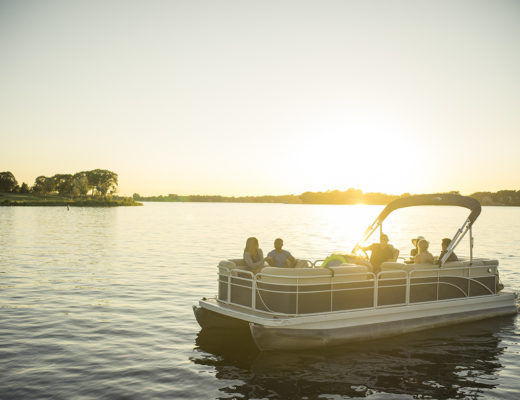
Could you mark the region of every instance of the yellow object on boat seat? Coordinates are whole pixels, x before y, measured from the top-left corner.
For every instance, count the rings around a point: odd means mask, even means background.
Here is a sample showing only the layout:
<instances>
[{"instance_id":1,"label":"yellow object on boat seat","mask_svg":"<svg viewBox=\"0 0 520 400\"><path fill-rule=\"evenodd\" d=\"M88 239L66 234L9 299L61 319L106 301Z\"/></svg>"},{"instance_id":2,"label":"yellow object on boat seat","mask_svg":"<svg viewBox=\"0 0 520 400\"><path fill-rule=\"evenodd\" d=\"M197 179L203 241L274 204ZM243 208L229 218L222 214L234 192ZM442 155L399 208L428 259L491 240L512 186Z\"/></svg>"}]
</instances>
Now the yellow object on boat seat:
<instances>
[{"instance_id":1,"label":"yellow object on boat seat","mask_svg":"<svg viewBox=\"0 0 520 400\"><path fill-rule=\"evenodd\" d=\"M327 267L338 266L342 264L346 264L347 262L347 258L342 254L334 253L326 258L321 265L321 267Z\"/></svg>"}]
</instances>

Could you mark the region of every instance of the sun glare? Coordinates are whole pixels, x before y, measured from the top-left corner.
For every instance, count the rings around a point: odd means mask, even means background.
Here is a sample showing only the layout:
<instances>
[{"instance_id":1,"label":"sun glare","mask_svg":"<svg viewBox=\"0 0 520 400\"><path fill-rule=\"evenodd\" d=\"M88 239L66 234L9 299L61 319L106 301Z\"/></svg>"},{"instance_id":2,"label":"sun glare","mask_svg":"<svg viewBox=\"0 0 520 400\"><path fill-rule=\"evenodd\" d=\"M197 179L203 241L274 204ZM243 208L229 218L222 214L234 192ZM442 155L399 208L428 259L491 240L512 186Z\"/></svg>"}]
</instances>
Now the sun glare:
<instances>
[{"instance_id":1,"label":"sun glare","mask_svg":"<svg viewBox=\"0 0 520 400\"><path fill-rule=\"evenodd\" d=\"M306 170L306 174L301 174L301 187L311 191L344 190L351 188L361 189L365 192L382 192L390 194L401 194L409 191L421 180L419 164L420 144L409 139L408 135L388 126L369 121L359 121L351 133L337 130L325 135L318 140L310 141L305 151L314 162L303 164L301 168Z\"/></svg>"}]
</instances>

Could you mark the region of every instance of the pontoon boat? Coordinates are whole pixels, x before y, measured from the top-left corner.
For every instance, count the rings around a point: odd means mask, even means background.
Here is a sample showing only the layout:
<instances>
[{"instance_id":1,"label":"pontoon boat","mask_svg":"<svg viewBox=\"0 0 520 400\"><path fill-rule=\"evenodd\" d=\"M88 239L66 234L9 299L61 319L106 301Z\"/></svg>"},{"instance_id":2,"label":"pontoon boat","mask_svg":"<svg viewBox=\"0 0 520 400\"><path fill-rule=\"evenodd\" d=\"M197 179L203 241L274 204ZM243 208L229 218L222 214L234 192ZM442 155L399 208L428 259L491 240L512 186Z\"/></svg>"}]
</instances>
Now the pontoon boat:
<instances>
[{"instance_id":1,"label":"pontoon boat","mask_svg":"<svg viewBox=\"0 0 520 400\"><path fill-rule=\"evenodd\" d=\"M473 242L472 227L481 211L480 203L472 198L455 195L418 195L398 199L387 205L366 232L350 254L336 255L333 263L314 262L305 268L279 268L267 266L255 275L247 270L242 260L224 260L218 266L218 294L215 298L199 300L199 305L193 307L196 318L203 329L247 329L260 350L289 350L340 344L349 341L373 339L436 327L517 313L516 293L502 291L503 287L499 281L498 260L473 257ZM382 232L383 222L390 213L400 208L427 205L467 207L471 212L451 241L446 253L436 264L409 264L402 262L384 262L379 272L373 273L366 258L358 255L361 246L378 230ZM446 262L449 256L469 231L470 256L460 261Z\"/></svg>"}]
</instances>

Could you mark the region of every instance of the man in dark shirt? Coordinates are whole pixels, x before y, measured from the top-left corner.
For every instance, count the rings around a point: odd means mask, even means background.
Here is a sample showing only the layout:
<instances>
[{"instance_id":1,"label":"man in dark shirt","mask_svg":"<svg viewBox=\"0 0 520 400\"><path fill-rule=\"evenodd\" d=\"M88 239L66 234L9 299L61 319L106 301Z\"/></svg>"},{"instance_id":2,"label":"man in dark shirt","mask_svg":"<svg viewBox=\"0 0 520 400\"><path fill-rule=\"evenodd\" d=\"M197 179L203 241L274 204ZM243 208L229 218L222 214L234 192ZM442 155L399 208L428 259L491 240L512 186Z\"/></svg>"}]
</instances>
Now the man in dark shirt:
<instances>
[{"instance_id":1,"label":"man in dark shirt","mask_svg":"<svg viewBox=\"0 0 520 400\"><path fill-rule=\"evenodd\" d=\"M442 257L447 253L447 249L450 243L451 243L451 239L447 238L443 238L441 244L442 250L438 258L438 263L440 264ZM458 261L458 258L454 252L453 251L445 262Z\"/></svg>"},{"instance_id":2,"label":"man in dark shirt","mask_svg":"<svg viewBox=\"0 0 520 400\"><path fill-rule=\"evenodd\" d=\"M380 243L373 243L372 245L365 247L360 248L365 251L369 250L371 251L370 262L374 269L374 272L378 272L382 263L386 261L396 261L399 251L389 244L389 240L387 234L381 234L380 239Z\"/></svg>"}]
</instances>

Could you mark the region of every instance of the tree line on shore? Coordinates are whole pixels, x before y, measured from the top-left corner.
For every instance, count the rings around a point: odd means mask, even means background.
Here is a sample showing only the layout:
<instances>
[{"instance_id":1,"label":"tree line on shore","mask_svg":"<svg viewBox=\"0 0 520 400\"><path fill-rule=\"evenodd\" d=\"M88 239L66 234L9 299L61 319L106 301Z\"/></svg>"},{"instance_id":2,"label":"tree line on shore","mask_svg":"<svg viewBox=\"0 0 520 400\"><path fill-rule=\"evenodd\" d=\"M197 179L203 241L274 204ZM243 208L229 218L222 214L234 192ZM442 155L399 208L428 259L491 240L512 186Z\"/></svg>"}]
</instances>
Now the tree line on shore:
<instances>
[{"instance_id":1,"label":"tree line on shore","mask_svg":"<svg viewBox=\"0 0 520 400\"><path fill-rule=\"evenodd\" d=\"M351 188L345 191L336 190L321 192L305 192L300 195L262 196L245 196L235 197L215 195L189 195L185 196L173 194L154 196L141 196L135 192L133 196L134 200L139 201L164 202L220 202L243 203L275 203L298 204L336 204L351 205L356 204L379 205L385 205L395 199L410 196L410 192L399 195L392 195L375 192L370 192L364 193L360 190ZM503 190L496 192L477 192L470 195L484 205L520 206L520 190ZM461 194L457 191L451 191L450 194Z\"/></svg>"},{"instance_id":2,"label":"tree line on shore","mask_svg":"<svg viewBox=\"0 0 520 400\"><path fill-rule=\"evenodd\" d=\"M0 193L11 193L44 195L58 194L63 197L74 198L91 196L92 197L105 197L117 193L118 183L118 175L112 171L101 169L94 169L96 170L78 172L74 174L56 174L52 177L38 176L35 180L34 184L30 186L24 181L20 186L15 177L10 171L0 172Z\"/></svg>"}]
</instances>

